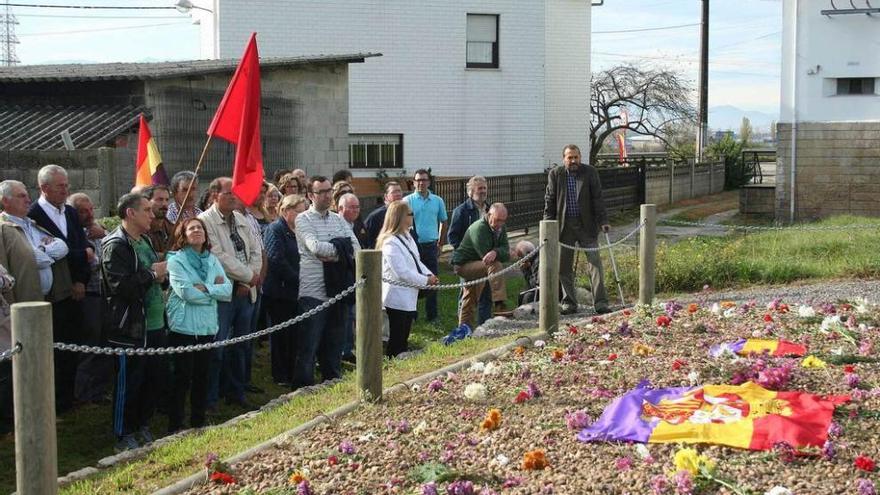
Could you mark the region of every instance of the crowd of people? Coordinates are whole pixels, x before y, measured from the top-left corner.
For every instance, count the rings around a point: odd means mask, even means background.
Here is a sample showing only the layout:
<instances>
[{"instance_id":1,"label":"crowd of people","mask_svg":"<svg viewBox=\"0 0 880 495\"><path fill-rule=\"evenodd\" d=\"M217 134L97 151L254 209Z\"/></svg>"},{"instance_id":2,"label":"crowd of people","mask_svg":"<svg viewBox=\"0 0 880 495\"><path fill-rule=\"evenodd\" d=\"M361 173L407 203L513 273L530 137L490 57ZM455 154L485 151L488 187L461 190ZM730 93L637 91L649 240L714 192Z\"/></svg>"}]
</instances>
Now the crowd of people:
<instances>
[{"instance_id":1,"label":"crowd of people","mask_svg":"<svg viewBox=\"0 0 880 495\"><path fill-rule=\"evenodd\" d=\"M176 347L216 342L244 336L322 306L354 283L355 253L362 248L382 250L383 278L418 286L438 285L439 258L445 243L452 245L452 269L464 282L500 272L502 264L534 252L535 246L525 240L511 248L505 226L509 214L503 203L488 203L488 181L476 175L467 182L467 199L455 209L449 222L444 199L430 191L431 173L421 168L413 174L414 191L404 197L404 184L385 182L382 205L363 219L350 172L307 178L304 170L280 171L262 189L254 205L245 205L236 197L230 177L215 178L199 196L198 176L188 170L176 173L168 183L135 188L116 203L119 226L108 232L95 220L93 201L81 191L70 195L67 171L58 165L47 165L38 172L39 199L32 202L25 184L14 180L0 181L0 307L8 317L0 320L0 349L10 348L8 304L25 301L49 301L53 308L53 341L130 348ZM131 449L154 440L149 425L158 407L168 416L169 434L186 427L202 427L221 401L250 409L247 394L262 392L251 383L253 339L208 350L168 354L104 356L55 351L55 404L60 413L84 402L111 399L117 450ZM354 362L354 293L306 319L270 334L271 377L277 384L294 389L341 377L344 361ZM563 241L594 246L599 230L608 228L596 170L581 163L576 145L565 148L562 165L549 173L544 216L561 221ZM392 358L406 352L419 298L425 297L425 319L430 323L438 318L437 292L383 282L385 355ZM451 335L466 336L474 326L507 309L506 283L501 276L464 287L460 295L458 326ZM0 362L0 425L11 428L10 365ZM598 312L608 311L599 256L590 258L593 301ZM577 306L570 258L562 257L563 313ZM526 284L520 303L537 299L537 258L521 265Z\"/></svg>"}]
</instances>

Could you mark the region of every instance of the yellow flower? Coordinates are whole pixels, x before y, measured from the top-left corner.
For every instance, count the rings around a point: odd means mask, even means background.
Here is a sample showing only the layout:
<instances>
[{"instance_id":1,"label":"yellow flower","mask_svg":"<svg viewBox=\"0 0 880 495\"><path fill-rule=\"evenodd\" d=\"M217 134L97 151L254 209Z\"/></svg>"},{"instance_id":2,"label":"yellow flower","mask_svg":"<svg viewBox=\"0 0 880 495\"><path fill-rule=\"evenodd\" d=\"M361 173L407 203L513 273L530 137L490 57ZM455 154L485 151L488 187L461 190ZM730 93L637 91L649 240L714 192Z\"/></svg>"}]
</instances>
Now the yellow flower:
<instances>
[{"instance_id":1,"label":"yellow flower","mask_svg":"<svg viewBox=\"0 0 880 495\"><path fill-rule=\"evenodd\" d=\"M304 481L308 480L307 479L301 472L298 471L293 473L289 476L289 480L290 484L294 485L298 485Z\"/></svg>"},{"instance_id":2,"label":"yellow flower","mask_svg":"<svg viewBox=\"0 0 880 495\"><path fill-rule=\"evenodd\" d=\"M820 359L812 355L808 355L801 363L801 366L805 368L818 368L822 369L826 368L826 363Z\"/></svg>"},{"instance_id":3,"label":"yellow flower","mask_svg":"<svg viewBox=\"0 0 880 495\"><path fill-rule=\"evenodd\" d=\"M655 349L649 346L639 342L636 342L632 348L632 354L642 356L648 356L654 353Z\"/></svg>"},{"instance_id":4,"label":"yellow flower","mask_svg":"<svg viewBox=\"0 0 880 495\"><path fill-rule=\"evenodd\" d=\"M700 468L703 467L710 472L714 471L715 466L715 462L704 455L699 455L695 449L689 448L681 448L674 454L674 464L677 471L686 470L693 476L700 474Z\"/></svg>"}]
</instances>

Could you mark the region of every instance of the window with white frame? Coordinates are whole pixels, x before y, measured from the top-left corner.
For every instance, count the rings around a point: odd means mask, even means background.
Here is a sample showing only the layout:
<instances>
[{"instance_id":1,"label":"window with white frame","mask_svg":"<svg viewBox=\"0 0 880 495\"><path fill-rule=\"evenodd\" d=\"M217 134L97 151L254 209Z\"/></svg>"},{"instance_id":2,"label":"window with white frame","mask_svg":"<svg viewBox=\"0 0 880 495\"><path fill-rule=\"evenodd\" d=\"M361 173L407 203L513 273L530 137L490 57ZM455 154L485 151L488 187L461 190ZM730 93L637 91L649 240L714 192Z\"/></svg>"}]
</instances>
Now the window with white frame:
<instances>
[{"instance_id":1,"label":"window with white frame","mask_svg":"<svg viewBox=\"0 0 880 495\"><path fill-rule=\"evenodd\" d=\"M353 169L364 168L403 168L403 134L350 134L349 167Z\"/></svg>"},{"instance_id":2,"label":"window with white frame","mask_svg":"<svg viewBox=\"0 0 880 495\"><path fill-rule=\"evenodd\" d=\"M467 31L466 68L499 68L499 45L498 41L499 27L499 16L494 14L467 14Z\"/></svg>"}]
</instances>

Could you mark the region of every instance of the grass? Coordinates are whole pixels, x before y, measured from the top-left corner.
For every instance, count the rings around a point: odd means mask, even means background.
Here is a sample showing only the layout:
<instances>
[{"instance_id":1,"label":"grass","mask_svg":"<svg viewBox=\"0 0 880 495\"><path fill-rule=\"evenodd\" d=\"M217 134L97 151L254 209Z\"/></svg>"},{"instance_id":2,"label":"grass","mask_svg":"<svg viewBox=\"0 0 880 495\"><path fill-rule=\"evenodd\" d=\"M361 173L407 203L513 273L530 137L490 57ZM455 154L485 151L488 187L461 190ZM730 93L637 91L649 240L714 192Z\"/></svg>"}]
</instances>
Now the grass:
<instances>
[{"instance_id":1,"label":"grass","mask_svg":"<svg viewBox=\"0 0 880 495\"><path fill-rule=\"evenodd\" d=\"M243 450L349 401L354 397L353 373L348 373L344 383L315 395L298 399L281 408L284 412L280 417L277 412L267 413L241 427L225 428L220 432L209 432L163 447L143 461L112 469L98 478L67 489L67 493L115 493L133 490L137 493L148 490L145 486L156 488L194 471L209 449L225 456ZM429 323L421 319L415 323L410 339L411 349L426 349L425 353L414 358L387 365L385 383L389 385L427 372L467 356L502 344L504 340L466 342L450 348L439 347L433 344L457 325L457 291L446 290L439 293L437 322ZM57 429L59 475L95 464L99 459L112 454L116 440L111 430L112 411L109 403L86 405L59 416ZM261 404L290 391L273 383L270 373L268 343L256 343L252 374L253 384L265 391L261 394L249 394L248 399L254 404ZM14 439L12 434L0 437L0 464L8 467L0 471L0 492L9 493L15 490L15 464ZM221 401L219 414L208 417L219 424L244 412L240 407L226 405ZM512 307L523 284L521 276L508 280L509 298L508 306ZM156 413L151 425L154 434L167 431L167 417ZM452 274L448 264L441 261L440 277L443 283L458 282L458 277ZM424 315L424 301L420 301L420 315Z\"/></svg>"},{"instance_id":2,"label":"grass","mask_svg":"<svg viewBox=\"0 0 880 495\"><path fill-rule=\"evenodd\" d=\"M844 226L854 224L877 224L877 230L797 231L774 231L747 234L735 233L725 237L695 237L681 240L674 244L658 243L656 255L657 293L677 293L701 290L705 284L715 289L741 287L756 284L784 284L802 280L844 278L863 278L880 276L880 253L872 247L880 244L880 219L851 216L839 216L809 225L814 226ZM623 249L614 251L625 292L630 300L638 293L638 256L635 249ZM613 294L611 268L607 253L602 252L609 292Z\"/></svg>"}]
</instances>

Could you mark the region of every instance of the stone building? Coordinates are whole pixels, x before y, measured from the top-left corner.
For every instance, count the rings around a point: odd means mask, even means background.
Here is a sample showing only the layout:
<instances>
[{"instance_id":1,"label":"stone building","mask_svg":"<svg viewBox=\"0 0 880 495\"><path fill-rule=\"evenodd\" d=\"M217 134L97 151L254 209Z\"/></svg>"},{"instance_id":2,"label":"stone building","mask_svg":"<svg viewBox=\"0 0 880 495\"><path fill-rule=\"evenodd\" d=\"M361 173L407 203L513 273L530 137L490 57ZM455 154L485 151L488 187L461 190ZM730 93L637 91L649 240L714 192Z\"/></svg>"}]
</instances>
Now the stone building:
<instances>
[{"instance_id":1,"label":"stone building","mask_svg":"<svg viewBox=\"0 0 880 495\"><path fill-rule=\"evenodd\" d=\"M829 2L825 0L783 0L783 41L781 117L777 129L776 218L781 221L807 220L841 214L880 215L880 60L877 49L880 39L878 24L880 10L862 2Z\"/></svg>"},{"instance_id":2,"label":"stone building","mask_svg":"<svg viewBox=\"0 0 880 495\"><path fill-rule=\"evenodd\" d=\"M73 169L71 188L97 192L99 187L106 189L99 195L108 202L133 185L138 115L145 112L169 176L179 170L194 168L205 143L207 129L239 60L231 59L152 63L129 63L50 65L0 68L0 176L35 185L37 169L52 160ZM271 58L261 58L263 156L267 177L277 168L303 167L311 174L329 174L348 165L348 84L349 64L363 62L374 54L353 54ZM235 146L214 139L200 174L203 184L214 177L231 174ZM112 153L97 153L102 146L115 149Z\"/></svg>"}]
</instances>

